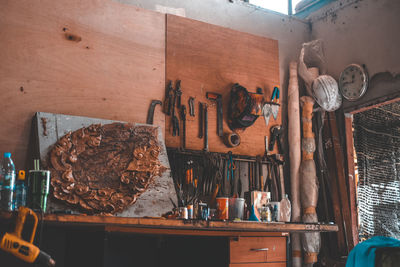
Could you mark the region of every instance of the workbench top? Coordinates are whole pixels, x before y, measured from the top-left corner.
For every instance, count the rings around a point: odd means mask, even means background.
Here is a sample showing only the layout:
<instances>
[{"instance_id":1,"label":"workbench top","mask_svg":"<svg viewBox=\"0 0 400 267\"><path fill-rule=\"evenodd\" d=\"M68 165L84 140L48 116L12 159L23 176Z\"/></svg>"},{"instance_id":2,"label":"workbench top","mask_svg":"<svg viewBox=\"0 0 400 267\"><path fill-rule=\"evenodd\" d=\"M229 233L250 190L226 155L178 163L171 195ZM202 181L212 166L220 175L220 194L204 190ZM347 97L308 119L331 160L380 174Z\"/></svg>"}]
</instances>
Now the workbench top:
<instances>
[{"instance_id":1,"label":"workbench top","mask_svg":"<svg viewBox=\"0 0 400 267\"><path fill-rule=\"evenodd\" d=\"M307 223L286 223L276 222L270 223L246 221L212 221L190 220L155 218L147 218L149 217L138 218L103 216L53 214L45 214L44 219L44 224L49 224L63 226L98 226L109 232L126 232L150 234L196 235L209 236L269 236L273 233L308 232L337 232L339 227L335 224ZM0 218L11 220L16 218L17 212L0 212Z\"/></svg>"}]
</instances>

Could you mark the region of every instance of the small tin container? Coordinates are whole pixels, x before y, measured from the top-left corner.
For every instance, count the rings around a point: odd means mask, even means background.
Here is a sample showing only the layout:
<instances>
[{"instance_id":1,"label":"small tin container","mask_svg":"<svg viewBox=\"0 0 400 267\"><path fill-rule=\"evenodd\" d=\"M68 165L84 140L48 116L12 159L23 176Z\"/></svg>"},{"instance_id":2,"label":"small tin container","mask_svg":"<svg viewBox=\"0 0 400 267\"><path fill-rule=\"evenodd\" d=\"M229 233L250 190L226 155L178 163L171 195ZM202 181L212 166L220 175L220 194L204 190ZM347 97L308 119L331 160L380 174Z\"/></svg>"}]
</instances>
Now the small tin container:
<instances>
[{"instance_id":1,"label":"small tin container","mask_svg":"<svg viewBox=\"0 0 400 267\"><path fill-rule=\"evenodd\" d=\"M193 219L193 213L194 215L193 210L193 205L187 205L188 220L189 219Z\"/></svg>"},{"instance_id":2,"label":"small tin container","mask_svg":"<svg viewBox=\"0 0 400 267\"><path fill-rule=\"evenodd\" d=\"M198 206L198 219L204 220L208 220L209 213L209 209L207 204L205 203L199 203Z\"/></svg>"},{"instance_id":3,"label":"small tin container","mask_svg":"<svg viewBox=\"0 0 400 267\"><path fill-rule=\"evenodd\" d=\"M187 207L179 207L179 214L181 219L188 219L188 212Z\"/></svg>"},{"instance_id":4,"label":"small tin container","mask_svg":"<svg viewBox=\"0 0 400 267\"><path fill-rule=\"evenodd\" d=\"M216 203L217 211L217 219L222 220L228 220L229 218L229 198L223 197L219 197L221 198L216 198L217 204Z\"/></svg>"}]
</instances>

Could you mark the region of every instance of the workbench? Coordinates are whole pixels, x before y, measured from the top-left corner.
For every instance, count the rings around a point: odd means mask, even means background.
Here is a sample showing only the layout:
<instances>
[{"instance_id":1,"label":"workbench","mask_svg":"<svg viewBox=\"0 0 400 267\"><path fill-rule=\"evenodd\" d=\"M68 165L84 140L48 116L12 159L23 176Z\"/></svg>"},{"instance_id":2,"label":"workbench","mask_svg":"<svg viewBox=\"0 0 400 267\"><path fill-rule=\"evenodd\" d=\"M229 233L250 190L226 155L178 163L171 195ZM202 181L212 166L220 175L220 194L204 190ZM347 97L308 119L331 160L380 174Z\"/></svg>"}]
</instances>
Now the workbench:
<instances>
[{"instance_id":1,"label":"workbench","mask_svg":"<svg viewBox=\"0 0 400 267\"><path fill-rule=\"evenodd\" d=\"M44 228L41 248L56 258L57 266L146 266L227 266L234 267L251 266L255 267L264 266L288 266L290 233L295 232L334 232L338 230L337 225L333 224L270 223L241 221L208 221L155 218L133 218L102 216L76 215L46 214L43 219ZM2 230L8 224L8 232L12 226L17 213L0 213ZM15 259L8 258L14 266L25 266L16 264ZM1 261L8 256L1 252L0 257Z\"/></svg>"}]
</instances>

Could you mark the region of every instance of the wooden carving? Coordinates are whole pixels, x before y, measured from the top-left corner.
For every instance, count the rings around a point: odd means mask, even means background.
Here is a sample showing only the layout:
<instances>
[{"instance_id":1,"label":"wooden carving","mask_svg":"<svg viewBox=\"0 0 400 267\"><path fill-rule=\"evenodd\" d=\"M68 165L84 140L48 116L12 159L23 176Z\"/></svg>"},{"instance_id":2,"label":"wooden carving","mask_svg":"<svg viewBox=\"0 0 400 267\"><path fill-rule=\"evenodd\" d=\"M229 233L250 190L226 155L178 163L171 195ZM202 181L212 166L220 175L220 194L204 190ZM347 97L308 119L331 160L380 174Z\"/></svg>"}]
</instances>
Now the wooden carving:
<instances>
[{"instance_id":1,"label":"wooden carving","mask_svg":"<svg viewBox=\"0 0 400 267\"><path fill-rule=\"evenodd\" d=\"M49 153L49 167L51 174L52 195L57 199L91 214L101 214L110 215L122 211L136 202L137 198L147 189L155 176L159 176L167 169L160 164L158 157L161 150L157 136L157 128L148 126L136 126L132 124L120 123L113 123L105 125L94 124L69 133L64 136L57 142Z\"/></svg>"}]
</instances>

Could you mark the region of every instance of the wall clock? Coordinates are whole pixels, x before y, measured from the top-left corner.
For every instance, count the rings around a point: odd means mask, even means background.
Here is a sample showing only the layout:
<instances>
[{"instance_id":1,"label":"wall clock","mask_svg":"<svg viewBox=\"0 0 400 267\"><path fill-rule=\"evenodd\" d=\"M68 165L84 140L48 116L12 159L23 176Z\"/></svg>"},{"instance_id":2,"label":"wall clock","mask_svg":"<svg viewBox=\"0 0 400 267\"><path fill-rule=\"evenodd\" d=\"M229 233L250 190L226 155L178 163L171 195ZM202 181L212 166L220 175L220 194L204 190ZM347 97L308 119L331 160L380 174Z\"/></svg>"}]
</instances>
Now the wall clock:
<instances>
[{"instance_id":1,"label":"wall clock","mask_svg":"<svg viewBox=\"0 0 400 267\"><path fill-rule=\"evenodd\" d=\"M355 101L362 97L365 93L368 87L368 74L365 68L357 64L349 64L343 71L340 76L339 81L339 89L344 98L350 101Z\"/></svg>"}]
</instances>

